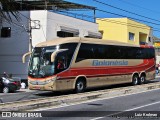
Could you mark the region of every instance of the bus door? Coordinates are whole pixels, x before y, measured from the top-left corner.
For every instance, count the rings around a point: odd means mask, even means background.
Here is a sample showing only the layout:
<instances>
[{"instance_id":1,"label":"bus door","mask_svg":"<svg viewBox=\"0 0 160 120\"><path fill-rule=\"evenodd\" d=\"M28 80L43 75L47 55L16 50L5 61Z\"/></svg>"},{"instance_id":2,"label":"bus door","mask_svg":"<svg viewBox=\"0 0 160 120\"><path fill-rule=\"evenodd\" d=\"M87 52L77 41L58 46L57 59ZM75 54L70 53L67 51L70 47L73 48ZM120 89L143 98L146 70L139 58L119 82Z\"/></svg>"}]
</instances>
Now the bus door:
<instances>
[{"instance_id":1,"label":"bus door","mask_svg":"<svg viewBox=\"0 0 160 120\"><path fill-rule=\"evenodd\" d=\"M58 53L55 58L55 71L57 75L57 89L63 90L66 89L70 88L72 86L71 81L72 80L68 79L70 75L70 70L68 69L70 65L71 60L69 56L69 51L67 50L68 51L63 51Z\"/></svg>"}]
</instances>

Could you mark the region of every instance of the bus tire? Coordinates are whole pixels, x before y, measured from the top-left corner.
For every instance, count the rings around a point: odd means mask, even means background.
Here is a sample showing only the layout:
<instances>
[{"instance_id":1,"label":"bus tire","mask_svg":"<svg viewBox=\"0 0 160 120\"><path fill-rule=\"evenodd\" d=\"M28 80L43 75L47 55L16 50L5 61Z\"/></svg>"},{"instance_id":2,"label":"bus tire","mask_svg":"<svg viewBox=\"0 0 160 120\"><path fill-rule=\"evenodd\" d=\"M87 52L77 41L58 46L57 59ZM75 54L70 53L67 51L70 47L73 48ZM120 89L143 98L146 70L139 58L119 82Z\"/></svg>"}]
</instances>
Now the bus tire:
<instances>
[{"instance_id":1,"label":"bus tire","mask_svg":"<svg viewBox=\"0 0 160 120\"><path fill-rule=\"evenodd\" d=\"M135 74L132 78L132 85L138 85L139 81L139 79L138 75Z\"/></svg>"},{"instance_id":2,"label":"bus tire","mask_svg":"<svg viewBox=\"0 0 160 120\"><path fill-rule=\"evenodd\" d=\"M84 79L81 78L77 80L75 86L75 92L78 93L84 92L86 87L86 83Z\"/></svg>"},{"instance_id":3,"label":"bus tire","mask_svg":"<svg viewBox=\"0 0 160 120\"><path fill-rule=\"evenodd\" d=\"M139 80L139 84L144 84L146 81L146 79L145 75L141 75Z\"/></svg>"}]
</instances>

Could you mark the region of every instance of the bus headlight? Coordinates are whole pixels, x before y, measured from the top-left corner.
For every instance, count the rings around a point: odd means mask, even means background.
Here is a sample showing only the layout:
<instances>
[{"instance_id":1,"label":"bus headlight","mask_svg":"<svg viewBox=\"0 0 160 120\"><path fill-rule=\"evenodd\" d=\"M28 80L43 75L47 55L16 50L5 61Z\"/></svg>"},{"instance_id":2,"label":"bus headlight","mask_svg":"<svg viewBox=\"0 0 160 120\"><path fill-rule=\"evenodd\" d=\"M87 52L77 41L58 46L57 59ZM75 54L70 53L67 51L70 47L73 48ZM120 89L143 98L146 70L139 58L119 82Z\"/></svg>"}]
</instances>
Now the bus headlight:
<instances>
[{"instance_id":1,"label":"bus headlight","mask_svg":"<svg viewBox=\"0 0 160 120\"><path fill-rule=\"evenodd\" d=\"M47 84L51 82L54 82L56 79L56 77L51 78L53 79L47 80L46 81Z\"/></svg>"},{"instance_id":2,"label":"bus headlight","mask_svg":"<svg viewBox=\"0 0 160 120\"><path fill-rule=\"evenodd\" d=\"M51 80L47 80L46 82L47 84L53 81Z\"/></svg>"}]
</instances>

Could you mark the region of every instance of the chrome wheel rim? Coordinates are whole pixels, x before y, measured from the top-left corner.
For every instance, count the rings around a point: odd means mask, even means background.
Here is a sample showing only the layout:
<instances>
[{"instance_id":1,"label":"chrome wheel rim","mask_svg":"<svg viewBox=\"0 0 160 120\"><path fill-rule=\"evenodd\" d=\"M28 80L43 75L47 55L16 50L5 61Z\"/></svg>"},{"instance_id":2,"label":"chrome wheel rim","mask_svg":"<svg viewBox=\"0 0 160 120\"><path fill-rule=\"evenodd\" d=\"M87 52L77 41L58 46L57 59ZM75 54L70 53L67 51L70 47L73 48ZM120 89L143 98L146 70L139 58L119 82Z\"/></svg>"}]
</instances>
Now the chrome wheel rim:
<instances>
[{"instance_id":1,"label":"chrome wheel rim","mask_svg":"<svg viewBox=\"0 0 160 120\"><path fill-rule=\"evenodd\" d=\"M77 89L78 91L82 91L84 87L83 82L78 82L77 85Z\"/></svg>"},{"instance_id":2,"label":"chrome wheel rim","mask_svg":"<svg viewBox=\"0 0 160 120\"><path fill-rule=\"evenodd\" d=\"M3 90L3 93L8 93L9 91L9 90L6 86Z\"/></svg>"},{"instance_id":3,"label":"chrome wheel rim","mask_svg":"<svg viewBox=\"0 0 160 120\"><path fill-rule=\"evenodd\" d=\"M136 76L134 79L134 84L137 85L138 83L138 78Z\"/></svg>"},{"instance_id":4,"label":"chrome wheel rim","mask_svg":"<svg viewBox=\"0 0 160 120\"><path fill-rule=\"evenodd\" d=\"M142 84L145 80L145 78L143 77L141 77L141 82Z\"/></svg>"}]
</instances>

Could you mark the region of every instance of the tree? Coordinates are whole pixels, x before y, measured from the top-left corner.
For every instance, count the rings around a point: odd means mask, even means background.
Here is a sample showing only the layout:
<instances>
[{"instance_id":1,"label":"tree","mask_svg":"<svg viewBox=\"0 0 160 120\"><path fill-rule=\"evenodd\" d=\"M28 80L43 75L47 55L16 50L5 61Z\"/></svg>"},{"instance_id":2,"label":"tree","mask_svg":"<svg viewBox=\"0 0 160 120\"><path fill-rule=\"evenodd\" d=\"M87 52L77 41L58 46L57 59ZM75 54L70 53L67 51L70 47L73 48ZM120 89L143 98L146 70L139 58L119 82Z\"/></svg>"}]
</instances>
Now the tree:
<instances>
[{"instance_id":1,"label":"tree","mask_svg":"<svg viewBox=\"0 0 160 120\"><path fill-rule=\"evenodd\" d=\"M16 19L17 21L19 18L18 11L16 9L16 4L15 0L0 0L0 19L4 18L6 20L9 22L12 22L12 20L11 16L14 16Z\"/></svg>"}]
</instances>

